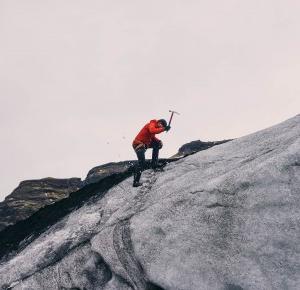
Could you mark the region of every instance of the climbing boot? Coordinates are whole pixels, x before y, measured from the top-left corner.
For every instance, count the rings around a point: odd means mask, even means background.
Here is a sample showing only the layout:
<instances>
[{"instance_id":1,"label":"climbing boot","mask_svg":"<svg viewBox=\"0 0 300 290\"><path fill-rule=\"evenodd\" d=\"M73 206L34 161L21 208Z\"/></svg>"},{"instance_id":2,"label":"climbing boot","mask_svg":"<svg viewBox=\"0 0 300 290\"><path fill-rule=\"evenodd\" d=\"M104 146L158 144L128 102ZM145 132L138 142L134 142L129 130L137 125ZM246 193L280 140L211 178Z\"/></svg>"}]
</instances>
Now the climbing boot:
<instances>
[{"instance_id":1,"label":"climbing boot","mask_svg":"<svg viewBox=\"0 0 300 290\"><path fill-rule=\"evenodd\" d=\"M143 185L143 184L137 181L134 181L133 183L133 187L138 187Z\"/></svg>"}]
</instances>

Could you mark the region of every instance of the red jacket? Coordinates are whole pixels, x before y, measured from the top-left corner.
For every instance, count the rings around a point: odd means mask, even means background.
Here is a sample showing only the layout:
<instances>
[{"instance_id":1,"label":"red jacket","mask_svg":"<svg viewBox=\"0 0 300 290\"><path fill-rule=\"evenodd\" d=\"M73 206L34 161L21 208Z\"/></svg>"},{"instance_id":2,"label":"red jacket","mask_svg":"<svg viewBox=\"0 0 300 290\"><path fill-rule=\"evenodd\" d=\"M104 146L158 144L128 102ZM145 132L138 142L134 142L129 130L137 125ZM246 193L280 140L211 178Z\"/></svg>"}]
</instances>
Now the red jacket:
<instances>
[{"instance_id":1,"label":"red jacket","mask_svg":"<svg viewBox=\"0 0 300 290\"><path fill-rule=\"evenodd\" d=\"M152 141L161 141L155 137L155 134L158 134L166 130L165 129L164 127L159 127L158 125L158 121L156 120L152 120L144 126L135 138L133 142L133 146L135 146L141 143L145 144L148 146L150 145Z\"/></svg>"}]
</instances>

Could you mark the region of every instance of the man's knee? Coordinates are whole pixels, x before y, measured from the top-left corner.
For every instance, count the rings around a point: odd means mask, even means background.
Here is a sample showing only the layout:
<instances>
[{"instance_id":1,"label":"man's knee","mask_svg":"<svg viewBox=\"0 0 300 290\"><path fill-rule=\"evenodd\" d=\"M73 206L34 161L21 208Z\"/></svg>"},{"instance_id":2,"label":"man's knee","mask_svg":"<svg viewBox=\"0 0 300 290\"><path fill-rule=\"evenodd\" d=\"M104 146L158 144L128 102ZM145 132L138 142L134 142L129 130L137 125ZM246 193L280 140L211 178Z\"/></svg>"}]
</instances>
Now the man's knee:
<instances>
[{"instance_id":1,"label":"man's knee","mask_svg":"<svg viewBox=\"0 0 300 290\"><path fill-rule=\"evenodd\" d=\"M138 145L133 147L135 152L136 152L137 155L144 154L146 152L147 148L145 144L142 143Z\"/></svg>"},{"instance_id":2,"label":"man's knee","mask_svg":"<svg viewBox=\"0 0 300 290\"><path fill-rule=\"evenodd\" d=\"M160 149L164 146L163 145L162 141L155 141L154 143L153 141L152 147L156 149Z\"/></svg>"}]
</instances>

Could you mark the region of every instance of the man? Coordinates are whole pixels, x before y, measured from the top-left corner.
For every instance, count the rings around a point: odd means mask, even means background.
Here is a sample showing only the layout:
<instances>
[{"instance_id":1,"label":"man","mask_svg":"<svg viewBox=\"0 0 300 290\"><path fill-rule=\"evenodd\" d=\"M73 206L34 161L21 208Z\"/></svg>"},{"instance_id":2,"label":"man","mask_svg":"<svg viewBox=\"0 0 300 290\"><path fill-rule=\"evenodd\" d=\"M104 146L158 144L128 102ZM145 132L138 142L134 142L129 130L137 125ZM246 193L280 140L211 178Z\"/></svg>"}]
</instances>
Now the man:
<instances>
[{"instance_id":1,"label":"man","mask_svg":"<svg viewBox=\"0 0 300 290\"><path fill-rule=\"evenodd\" d=\"M145 165L145 153L148 148L153 148L152 155L152 160L151 167L156 171L158 167L158 162L159 150L163 147L162 141L156 138L155 135L161 133L165 131L169 131L171 126L168 126L166 120L161 119L159 120L152 120L143 127L139 133L135 138L132 144L133 148L136 153L138 158L138 162L136 166L135 165L133 186L136 187L143 185L139 182L140 180L141 174L144 169Z\"/></svg>"}]
</instances>

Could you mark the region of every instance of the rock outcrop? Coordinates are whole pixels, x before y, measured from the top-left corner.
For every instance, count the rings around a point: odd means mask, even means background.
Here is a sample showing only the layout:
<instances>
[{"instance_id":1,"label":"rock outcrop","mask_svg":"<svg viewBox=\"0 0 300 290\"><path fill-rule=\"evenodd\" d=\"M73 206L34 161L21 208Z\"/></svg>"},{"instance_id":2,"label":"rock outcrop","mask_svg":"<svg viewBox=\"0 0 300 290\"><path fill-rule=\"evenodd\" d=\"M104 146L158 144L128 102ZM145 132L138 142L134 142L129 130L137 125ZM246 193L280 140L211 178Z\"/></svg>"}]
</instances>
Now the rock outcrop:
<instances>
[{"instance_id":1,"label":"rock outcrop","mask_svg":"<svg viewBox=\"0 0 300 290\"><path fill-rule=\"evenodd\" d=\"M189 156L166 165L164 173L147 170L143 175L144 186L133 189L131 177L116 179L112 188L102 189L111 181L108 177L100 182L88 185L97 193L50 226L45 226L34 238L28 233L29 243L2 259L0 266L0 288L5 289L163 289L214 289L218 290L299 289L300 281L300 222L299 218L300 198L300 115L275 126ZM48 207L55 209L55 205L67 201L63 200Z\"/></svg>"},{"instance_id":2,"label":"rock outcrop","mask_svg":"<svg viewBox=\"0 0 300 290\"><path fill-rule=\"evenodd\" d=\"M211 141L206 142L199 140L194 141L187 143L180 147L177 153L173 156L171 157L175 158L178 158L183 157L196 153L200 151L206 150L214 146L222 144L234 140L232 139L226 139L228 140L216 141Z\"/></svg>"},{"instance_id":3,"label":"rock outcrop","mask_svg":"<svg viewBox=\"0 0 300 290\"><path fill-rule=\"evenodd\" d=\"M6 227L12 225L21 220L24 220L43 207L64 198L68 197L70 193L78 190L82 186L82 182L80 178L61 179L51 178L50 177L37 180L30 180L22 181L17 188L0 203L0 231Z\"/></svg>"},{"instance_id":4,"label":"rock outcrop","mask_svg":"<svg viewBox=\"0 0 300 290\"><path fill-rule=\"evenodd\" d=\"M134 166L135 162L135 161L131 160L133 161L129 161L113 162L109 163L92 168L88 173L85 180L84 179L84 184L89 184L98 182L103 179L114 174L124 173L128 171L130 168Z\"/></svg>"}]
</instances>

